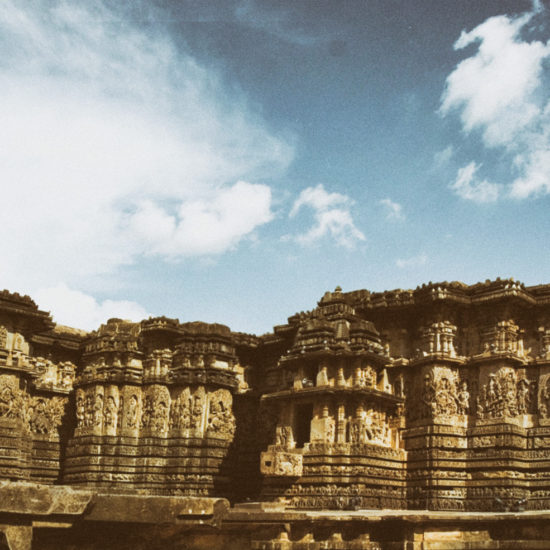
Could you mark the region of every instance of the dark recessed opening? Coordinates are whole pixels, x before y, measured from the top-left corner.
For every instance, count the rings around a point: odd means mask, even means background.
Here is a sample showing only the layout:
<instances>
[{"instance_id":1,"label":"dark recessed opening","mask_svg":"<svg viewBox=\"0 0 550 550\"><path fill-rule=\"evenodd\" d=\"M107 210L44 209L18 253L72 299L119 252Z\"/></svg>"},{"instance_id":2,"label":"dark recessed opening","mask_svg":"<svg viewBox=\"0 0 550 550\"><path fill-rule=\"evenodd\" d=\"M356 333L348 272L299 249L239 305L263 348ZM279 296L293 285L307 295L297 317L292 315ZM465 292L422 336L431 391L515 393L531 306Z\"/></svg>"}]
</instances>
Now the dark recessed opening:
<instances>
[{"instance_id":1,"label":"dark recessed opening","mask_svg":"<svg viewBox=\"0 0 550 550\"><path fill-rule=\"evenodd\" d=\"M296 406L295 415L295 424L296 446L299 448L303 447L305 443L310 442L310 434L311 422L313 415L313 403L308 403L306 404L300 404Z\"/></svg>"}]
</instances>

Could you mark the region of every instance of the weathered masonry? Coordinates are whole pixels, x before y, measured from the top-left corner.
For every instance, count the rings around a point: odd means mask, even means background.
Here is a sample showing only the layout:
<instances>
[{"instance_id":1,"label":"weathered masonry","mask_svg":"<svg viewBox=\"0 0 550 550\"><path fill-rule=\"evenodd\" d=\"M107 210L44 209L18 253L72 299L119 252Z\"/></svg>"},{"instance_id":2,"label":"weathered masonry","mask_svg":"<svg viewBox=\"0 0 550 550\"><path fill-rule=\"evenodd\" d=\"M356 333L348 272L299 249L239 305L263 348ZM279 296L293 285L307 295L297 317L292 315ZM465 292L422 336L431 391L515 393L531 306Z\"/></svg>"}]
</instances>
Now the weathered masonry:
<instances>
[{"instance_id":1,"label":"weathered masonry","mask_svg":"<svg viewBox=\"0 0 550 550\"><path fill-rule=\"evenodd\" d=\"M430 283L414 290L327 292L312 311L295 314L269 334L258 336L232 332L227 326L157 317L135 323L113 318L90 334L58 325L28 297L4 291L0 293L0 531L10 549L129 548L383 549L550 548L550 284L528 287L511 279L467 285L458 282Z\"/></svg>"}]
</instances>

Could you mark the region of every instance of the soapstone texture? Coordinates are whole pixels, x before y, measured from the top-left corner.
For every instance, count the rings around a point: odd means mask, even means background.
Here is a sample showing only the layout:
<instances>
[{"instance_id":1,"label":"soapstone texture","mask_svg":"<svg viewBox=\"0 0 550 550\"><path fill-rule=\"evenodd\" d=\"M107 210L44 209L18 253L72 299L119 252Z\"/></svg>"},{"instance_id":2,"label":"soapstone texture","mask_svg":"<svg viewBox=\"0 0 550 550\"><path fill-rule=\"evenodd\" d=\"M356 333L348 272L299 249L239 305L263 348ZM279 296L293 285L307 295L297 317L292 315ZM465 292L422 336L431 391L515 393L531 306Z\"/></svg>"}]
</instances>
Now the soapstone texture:
<instances>
[{"instance_id":1,"label":"soapstone texture","mask_svg":"<svg viewBox=\"0 0 550 550\"><path fill-rule=\"evenodd\" d=\"M259 549L330 548L550 548L550 341L550 285L527 286L510 279L468 285L458 282L429 283L412 290L327 292L312 311L297 313L263 337L233 332L226 326L158 317L135 323L113 318L90 333L58 325L28 297L0 291L0 531L8 548L157 548L255 548ZM120 534L109 538L97 525Z\"/></svg>"}]
</instances>

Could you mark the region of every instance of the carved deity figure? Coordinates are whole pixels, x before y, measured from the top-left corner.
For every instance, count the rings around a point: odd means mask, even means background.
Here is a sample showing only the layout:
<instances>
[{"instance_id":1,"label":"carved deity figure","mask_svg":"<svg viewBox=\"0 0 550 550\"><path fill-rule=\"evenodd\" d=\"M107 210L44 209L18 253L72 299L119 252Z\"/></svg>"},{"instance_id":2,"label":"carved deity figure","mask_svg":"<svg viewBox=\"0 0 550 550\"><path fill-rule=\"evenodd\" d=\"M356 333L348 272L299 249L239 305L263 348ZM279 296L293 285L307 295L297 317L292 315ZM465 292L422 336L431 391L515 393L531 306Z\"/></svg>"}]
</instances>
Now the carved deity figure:
<instances>
[{"instance_id":1,"label":"carved deity figure","mask_svg":"<svg viewBox=\"0 0 550 550\"><path fill-rule=\"evenodd\" d=\"M160 432L165 432L167 428L168 424L168 408L167 404L163 401L157 401L152 411L151 422L152 427L156 430Z\"/></svg>"},{"instance_id":2,"label":"carved deity figure","mask_svg":"<svg viewBox=\"0 0 550 550\"><path fill-rule=\"evenodd\" d=\"M276 432L276 442L275 444L284 448L292 448L293 439L292 430L290 426L278 426Z\"/></svg>"},{"instance_id":3,"label":"carved deity figure","mask_svg":"<svg viewBox=\"0 0 550 550\"><path fill-rule=\"evenodd\" d=\"M136 395L132 394L129 400L128 407L126 414L126 426L129 428L136 428L138 424L138 418L139 414L138 405L138 399Z\"/></svg>"},{"instance_id":4,"label":"carved deity figure","mask_svg":"<svg viewBox=\"0 0 550 550\"><path fill-rule=\"evenodd\" d=\"M196 394L192 400L191 423L192 429L200 429L202 425L203 411L203 400L200 394Z\"/></svg>"},{"instance_id":5,"label":"carved deity figure","mask_svg":"<svg viewBox=\"0 0 550 550\"><path fill-rule=\"evenodd\" d=\"M141 419L141 428L149 428L151 425L153 410L153 401L151 395L146 395L143 403L143 407Z\"/></svg>"},{"instance_id":6,"label":"carved deity figure","mask_svg":"<svg viewBox=\"0 0 550 550\"><path fill-rule=\"evenodd\" d=\"M116 424L117 428L121 428L122 424L124 405L124 396L120 394L119 401L116 417L117 419Z\"/></svg>"},{"instance_id":7,"label":"carved deity figure","mask_svg":"<svg viewBox=\"0 0 550 550\"><path fill-rule=\"evenodd\" d=\"M530 385L529 381L523 378L518 381L517 392L517 398L518 414L526 414L530 403Z\"/></svg>"},{"instance_id":8,"label":"carved deity figure","mask_svg":"<svg viewBox=\"0 0 550 550\"><path fill-rule=\"evenodd\" d=\"M84 425L85 413L85 404L84 397L79 391L76 398L76 411L77 427L79 428Z\"/></svg>"},{"instance_id":9,"label":"carved deity figure","mask_svg":"<svg viewBox=\"0 0 550 550\"><path fill-rule=\"evenodd\" d=\"M14 412L15 402L15 395L13 391L10 387L6 387L1 390L0 395L0 417L6 417L10 418L15 416Z\"/></svg>"},{"instance_id":10,"label":"carved deity figure","mask_svg":"<svg viewBox=\"0 0 550 550\"><path fill-rule=\"evenodd\" d=\"M504 398L505 402L505 411L511 416L516 416L518 413L517 387L514 374L510 371L507 376L504 380L504 384L502 386L505 390Z\"/></svg>"},{"instance_id":11,"label":"carved deity figure","mask_svg":"<svg viewBox=\"0 0 550 550\"><path fill-rule=\"evenodd\" d=\"M85 399L84 427L91 427L93 423L93 407L94 405L93 400L93 396L90 394L88 394Z\"/></svg>"},{"instance_id":12,"label":"carved deity figure","mask_svg":"<svg viewBox=\"0 0 550 550\"><path fill-rule=\"evenodd\" d=\"M326 441L330 443L333 443L335 439L335 423L334 421L330 421L327 426L326 437Z\"/></svg>"},{"instance_id":13,"label":"carved deity figure","mask_svg":"<svg viewBox=\"0 0 550 550\"><path fill-rule=\"evenodd\" d=\"M190 413L192 405L192 399L182 394L172 404L170 415L170 427L178 429L182 429L186 430L190 428L191 424L191 415Z\"/></svg>"},{"instance_id":14,"label":"carved deity figure","mask_svg":"<svg viewBox=\"0 0 550 550\"><path fill-rule=\"evenodd\" d=\"M424 381L422 391L422 396L421 398L423 406L423 412L422 416L429 416L436 412L436 403L435 399L436 395L436 389L434 384L429 374L425 374Z\"/></svg>"},{"instance_id":15,"label":"carved deity figure","mask_svg":"<svg viewBox=\"0 0 550 550\"><path fill-rule=\"evenodd\" d=\"M455 398L453 385L447 377L442 377L437 387L436 396L436 414L449 415L457 414L457 403Z\"/></svg>"},{"instance_id":16,"label":"carved deity figure","mask_svg":"<svg viewBox=\"0 0 550 550\"><path fill-rule=\"evenodd\" d=\"M481 389L478 398L478 416L482 418L486 417L491 418L506 417L514 417L520 414L528 414L532 400L532 387L531 382L524 378L516 381L516 374L513 370L503 368L497 373L491 373L486 384Z\"/></svg>"},{"instance_id":17,"label":"carved deity figure","mask_svg":"<svg viewBox=\"0 0 550 550\"><path fill-rule=\"evenodd\" d=\"M364 369L363 374L364 386L371 388L375 386L376 384L377 375L375 370L370 366L368 366Z\"/></svg>"},{"instance_id":18,"label":"carved deity figure","mask_svg":"<svg viewBox=\"0 0 550 550\"><path fill-rule=\"evenodd\" d=\"M545 385L541 389L540 393L539 410L540 413L543 418L548 418L550 415L550 377L547 377Z\"/></svg>"},{"instance_id":19,"label":"carved deity figure","mask_svg":"<svg viewBox=\"0 0 550 550\"><path fill-rule=\"evenodd\" d=\"M466 383L462 383L459 390L458 374L455 370L448 368L439 368L430 373L425 374L422 385L419 389L420 399L414 399L409 409L410 419L428 418L432 418L436 416L448 416L460 414L468 414L470 397Z\"/></svg>"},{"instance_id":20,"label":"carved deity figure","mask_svg":"<svg viewBox=\"0 0 550 550\"><path fill-rule=\"evenodd\" d=\"M373 440L378 443L385 444L389 443L389 431L386 420L386 416L385 412L377 410L373 412L372 422Z\"/></svg>"},{"instance_id":21,"label":"carved deity figure","mask_svg":"<svg viewBox=\"0 0 550 550\"><path fill-rule=\"evenodd\" d=\"M13 349L15 350L22 351L23 349L23 345L24 341L22 336L18 334L17 334L14 339L13 344Z\"/></svg>"},{"instance_id":22,"label":"carved deity figure","mask_svg":"<svg viewBox=\"0 0 550 550\"><path fill-rule=\"evenodd\" d=\"M462 415L466 415L469 413L470 403L470 394L468 390L468 386L466 381L463 381L460 386L460 390L457 397L457 413Z\"/></svg>"},{"instance_id":23,"label":"carved deity figure","mask_svg":"<svg viewBox=\"0 0 550 550\"><path fill-rule=\"evenodd\" d=\"M498 382L497 382L494 374L490 374L489 377L488 386L487 384L486 401L489 403L495 402L498 400L498 396L500 392L500 388Z\"/></svg>"},{"instance_id":24,"label":"carved deity figure","mask_svg":"<svg viewBox=\"0 0 550 550\"><path fill-rule=\"evenodd\" d=\"M222 416L222 407L220 402L216 400L211 400L209 409L208 426L208 430L215 432L220 432L222 428L223 421Z\"/></svg>"},{"instance_id":25,"label":"carved deity figure","mask_svg":"<svg viewBox=\"0 0 550 550\"><path fill-rule=\"evenodd\" d=\"M45 400L39 397L34 403L33 411L31 415L30 422L30 428L33 433L42 434L47 434L50 430L50 424L47 413Z\"/></svg>"},{"instance_id":26,"label":"carved deity figure","mask_svg":"<svg viewBox=\"0 0 550 550\"><path fill-rule=\"evenodd\" d=\"M210 399L207 429L214 433L229 437L233 436L235 431L235 426L234 417L231 408L231 396L227 390L219 390L210 395Z\"/></svg>"},{"instance_id":27,"label":"carved deity figure","mask_svg":"<svg viewBox=\"0 0 550 550\"><path fill-rule=\"evenodd\" d=\"M361 419L355 419L351 421L349 428L349 438L351 443L359 443L361 439L361 423L362 425Z\"/></svg>"},{"instance_id":28,"label":"carved deity figure","mask_svg":"<svg viewBox=\"0 0 550 550\"><path fill-rule=\"evenodd\" d=\"M96 394L93 406L93 426L98 427L102 425L103 417L103 411L104 399L102 393Z\"/></svg>"},{"instance_id":29,"label":"carved deity figure","mask_svg":"<svg viewBox=\"0 0 550 550\"><path fill-rule=\"evenodd\" d=\"M106 427L114 427L116 424L117 414L118 408L114 396L110 395L107 398L105 405L104 418L104 423Z\"/></svg>"},{"instance_id":30,"label":"carved deity figure","mask_svg":"<svg viewBox=\"0 0 550 550\"><path fill-rule=\"evenodd\" d=\"M373 440L375 438L375 434L373 428L373 421L372 410L364 419L363 426L363 430L364 436L367 441Z\"/></svg>"},{"instance_id":31,"label":"carved deity figure","mask_svg":"<svg viewBox=\"0 0 550 550\"><path fill-rule=\"evenodd\" d=\"M61 424L66 402L63 398L55 397L48 399L40 397L29 398L27 419L30 431L35 434L48 435L52 434L57 427Z\"/></svg>"}]
</instances>

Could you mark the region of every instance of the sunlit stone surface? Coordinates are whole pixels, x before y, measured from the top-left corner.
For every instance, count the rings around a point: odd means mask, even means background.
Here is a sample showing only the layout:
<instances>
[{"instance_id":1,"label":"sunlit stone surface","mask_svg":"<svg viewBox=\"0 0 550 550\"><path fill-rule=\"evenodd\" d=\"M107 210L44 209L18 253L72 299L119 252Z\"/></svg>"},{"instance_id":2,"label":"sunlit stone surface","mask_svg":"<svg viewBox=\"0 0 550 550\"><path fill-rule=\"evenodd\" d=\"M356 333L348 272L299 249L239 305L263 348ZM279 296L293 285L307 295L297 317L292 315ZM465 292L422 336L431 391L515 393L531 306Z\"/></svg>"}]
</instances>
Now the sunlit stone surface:
<instances>
[{"instance_id":1,"label":"sunlit stone surface","mask_svg":"<svg viewBox=\"0 0 550 550\"><path fill-rule=\"evenodd\" d=\"M28 297L3 291L0 297L0 528L8 548L231 548L288 549L550 548L550 377L550 285L527 287L515 280L496 280L469 286L458 282L421 285L416 290L327 292L312 311L295 314L269 334L258 336L232 332L227 326L158 317L135 323L113 318L90 334L58 325Z\"/></svg>"}]
</instances>

